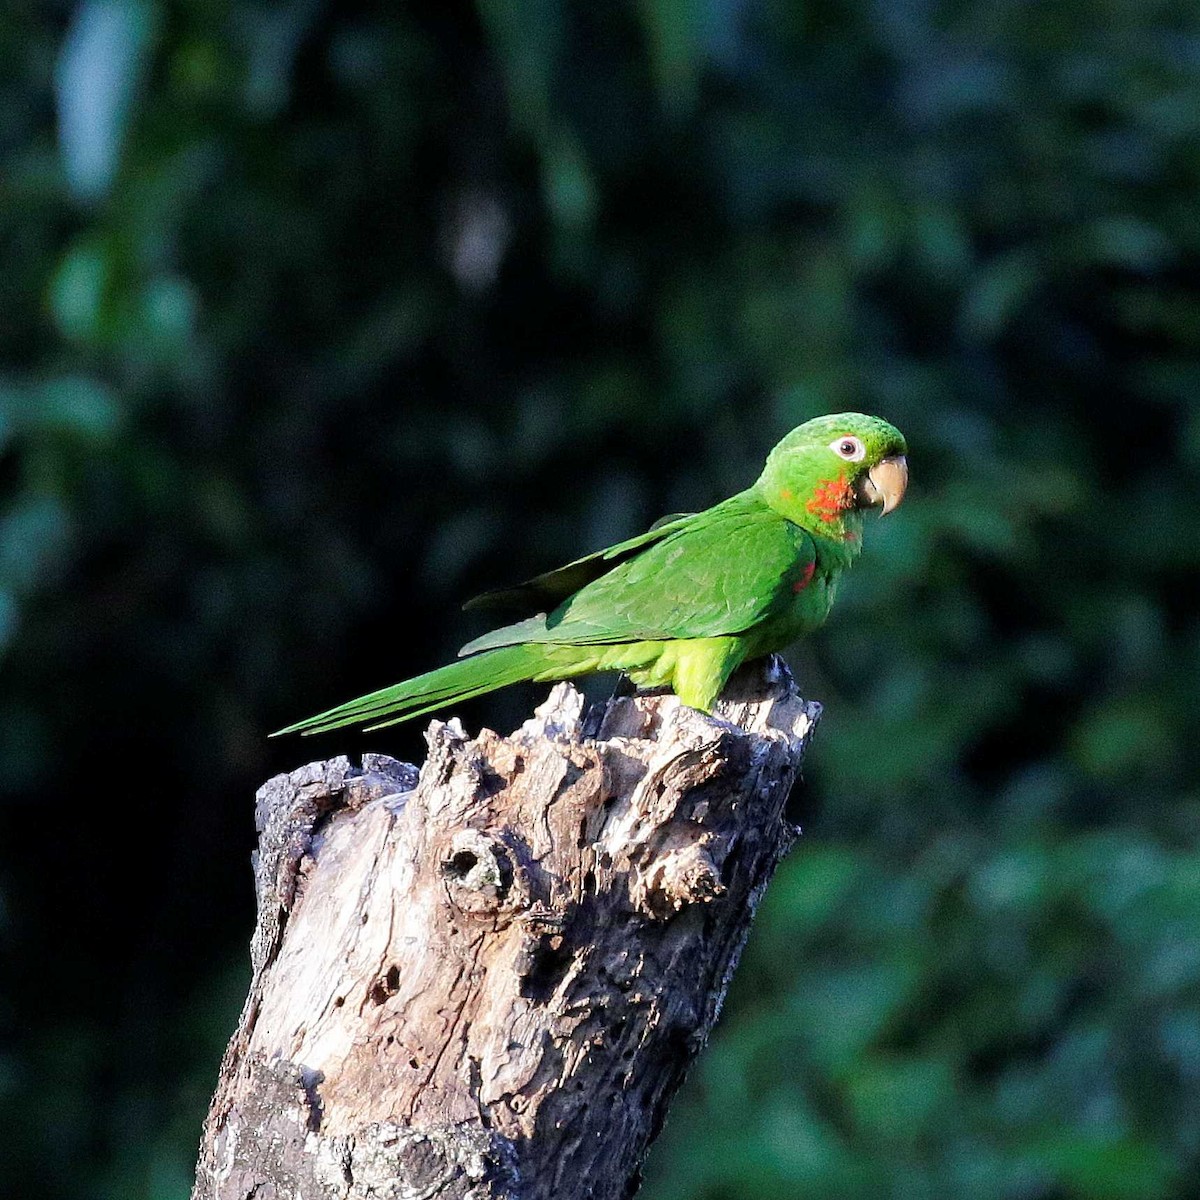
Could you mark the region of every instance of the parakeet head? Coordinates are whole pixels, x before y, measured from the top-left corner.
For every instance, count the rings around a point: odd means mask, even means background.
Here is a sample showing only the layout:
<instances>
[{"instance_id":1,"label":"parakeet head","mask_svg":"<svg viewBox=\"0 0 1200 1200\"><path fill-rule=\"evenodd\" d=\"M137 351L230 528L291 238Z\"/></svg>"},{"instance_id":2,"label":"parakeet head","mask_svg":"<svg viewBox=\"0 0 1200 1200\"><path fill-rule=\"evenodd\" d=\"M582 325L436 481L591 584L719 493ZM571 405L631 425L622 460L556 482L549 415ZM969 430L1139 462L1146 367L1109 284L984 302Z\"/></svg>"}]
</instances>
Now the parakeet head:
<instances>
[{"instance_id":1,"label":"parakeet head","mask_svg":"<svg viewBox=\"0 0 1200 1200\"><path fill-rule=\"evenodd\" d=\"M865 508L878 506L884 515L899 506L908 484L905 438L895 427L876 417L856 412L817 417L792 430L773 449L756 486L763 500L781 514L814 533L850 541L857 539L858 520L852 519Z\"/></svg>"}]
</instances>

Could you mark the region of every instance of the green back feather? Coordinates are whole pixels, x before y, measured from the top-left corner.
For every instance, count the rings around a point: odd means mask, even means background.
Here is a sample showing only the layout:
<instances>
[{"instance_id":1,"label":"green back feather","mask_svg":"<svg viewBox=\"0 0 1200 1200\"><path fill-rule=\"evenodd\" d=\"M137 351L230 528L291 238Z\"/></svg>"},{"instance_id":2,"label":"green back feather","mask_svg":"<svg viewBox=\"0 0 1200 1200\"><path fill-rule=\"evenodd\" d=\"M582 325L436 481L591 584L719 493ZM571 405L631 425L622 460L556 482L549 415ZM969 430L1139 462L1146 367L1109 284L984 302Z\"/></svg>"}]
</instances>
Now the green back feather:
<instances>
[{"instance_id":1,"label":"green back feather","mask_svg":"<svg viewBox=\"0 0 1200 1200\"><path fill-rule=\"evenodd\" d=\"M491 632L465 645L460 654L469 655L500 646L528 643L581 645L733 635L781 611L794 598L793 586L816 556L810 536L746 492L726 502L678 523L662 538L587 585L548 614L541 614Z\"/></svg>"}]
</instances>

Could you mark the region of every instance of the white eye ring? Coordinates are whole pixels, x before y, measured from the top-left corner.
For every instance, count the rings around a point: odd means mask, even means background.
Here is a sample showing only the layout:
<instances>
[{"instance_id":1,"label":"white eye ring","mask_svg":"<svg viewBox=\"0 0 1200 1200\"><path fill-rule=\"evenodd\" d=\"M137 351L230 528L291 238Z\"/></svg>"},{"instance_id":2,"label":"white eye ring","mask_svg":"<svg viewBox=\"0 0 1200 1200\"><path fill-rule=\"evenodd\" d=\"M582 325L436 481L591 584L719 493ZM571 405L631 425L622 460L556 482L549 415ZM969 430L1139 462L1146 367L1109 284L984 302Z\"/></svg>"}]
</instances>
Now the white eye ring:
<instances>
[{"instance_id":1,"label":"white eye ring","mask_svg":"<svg viewBox=\"0 0 1200 1200\"><path fill-rule=\"evenodd\" d=\"M866 447L858 437L851 435L844 435L831 442L829 447L833 452L846 461L858 462L863 460L866 455Z\"/></svg>"}]
</instances>

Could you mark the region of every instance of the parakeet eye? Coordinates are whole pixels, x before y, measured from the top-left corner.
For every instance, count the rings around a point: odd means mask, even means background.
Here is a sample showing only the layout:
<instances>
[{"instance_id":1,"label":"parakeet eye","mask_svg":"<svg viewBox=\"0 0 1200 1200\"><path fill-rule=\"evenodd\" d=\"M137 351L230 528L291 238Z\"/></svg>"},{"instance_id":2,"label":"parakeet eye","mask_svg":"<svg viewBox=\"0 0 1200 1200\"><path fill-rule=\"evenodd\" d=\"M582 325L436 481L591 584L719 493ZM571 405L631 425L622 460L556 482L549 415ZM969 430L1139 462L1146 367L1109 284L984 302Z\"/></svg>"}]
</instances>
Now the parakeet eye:
<instances>
[{"instance_id":1,"label":"parakeet eye","mask_svg":"<svg viewBox=\"0 0 1200 1200\"><path fill-rule=\"evenodd\" d=\"M850 435L846 435L835 440L829 448L842 458L848 461L862 461L866 454L866 449L862 441L857 437Z\"/></svg>"}]
</instances>

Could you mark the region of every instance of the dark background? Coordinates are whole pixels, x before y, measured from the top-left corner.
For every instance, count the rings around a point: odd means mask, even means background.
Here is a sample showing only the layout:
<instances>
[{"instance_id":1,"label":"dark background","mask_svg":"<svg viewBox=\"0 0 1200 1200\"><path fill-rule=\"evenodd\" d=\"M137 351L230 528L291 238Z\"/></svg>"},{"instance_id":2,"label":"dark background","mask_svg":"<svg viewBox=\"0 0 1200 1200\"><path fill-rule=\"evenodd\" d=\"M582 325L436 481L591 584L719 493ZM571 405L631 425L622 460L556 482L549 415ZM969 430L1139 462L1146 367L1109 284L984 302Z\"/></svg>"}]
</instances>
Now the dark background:
<instances>
[{"instance_id":1,"label":"dark background","mask_svg":"<svg viewBox=\"0 0 1200 1200\"><path fill-rule=\"evenodd\" d=\"M204 1108L248 977L253 789L273 772L363 748L420 760L419 728L268 743L267 730L441 661L480 627L456 603L744 487L777 437L812 414L854 408L880 413L907 433L914 480L906 506L877 526L827 628L791 656L804 693L827 705L801 802L807 832L770 890L720 1028L653 1154L647 1200L769 1200L776 1197L1149 1200L1200 1195L1200 792L1197 776L1200 564L1200 16L1194 4L1145 0L651 0L610 4L541 0L378 4L9 0L0 11L0 716L3 1182L21 1196L185 1198ZM543 689L525 688L464 706L467 724L514 725Z\"/></svg>"}]
</instances>

